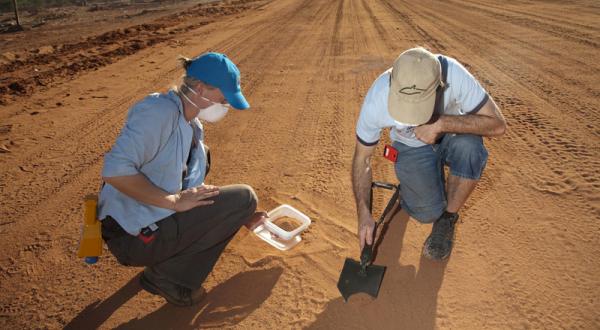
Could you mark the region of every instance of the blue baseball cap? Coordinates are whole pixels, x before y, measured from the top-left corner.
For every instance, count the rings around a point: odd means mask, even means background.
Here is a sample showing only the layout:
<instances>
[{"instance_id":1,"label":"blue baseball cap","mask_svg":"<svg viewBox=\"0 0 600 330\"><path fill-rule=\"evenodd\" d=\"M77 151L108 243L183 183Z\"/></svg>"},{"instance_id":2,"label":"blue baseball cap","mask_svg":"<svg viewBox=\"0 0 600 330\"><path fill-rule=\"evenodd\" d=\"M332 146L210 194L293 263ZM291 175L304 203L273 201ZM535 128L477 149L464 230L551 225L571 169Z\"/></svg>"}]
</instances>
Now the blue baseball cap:
<instances>
[{"instance_id":1,"label":"blue baseball cap","mask_svg":"<svg viewBox=\"0 0 600 330\"><path fill-rule=\"evenodd\" d=\"M229 104L234 108L240 110L248 109L250 106L241 92L240 81L240 73L236 65L225 55L220 53L210 52L200 55L192 60L186 71L187 76L194 78L219 89Z\"/></svg>"}]
</instances>

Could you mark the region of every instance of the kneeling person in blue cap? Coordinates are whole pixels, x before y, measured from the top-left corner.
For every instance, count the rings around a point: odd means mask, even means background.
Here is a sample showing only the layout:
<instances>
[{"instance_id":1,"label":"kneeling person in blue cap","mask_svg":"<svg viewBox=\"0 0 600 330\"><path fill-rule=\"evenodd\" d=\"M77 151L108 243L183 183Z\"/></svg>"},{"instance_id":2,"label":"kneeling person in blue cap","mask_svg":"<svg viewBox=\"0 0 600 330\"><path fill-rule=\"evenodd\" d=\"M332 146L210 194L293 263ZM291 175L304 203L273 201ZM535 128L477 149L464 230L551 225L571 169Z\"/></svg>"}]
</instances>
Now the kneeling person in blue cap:
<instances>
[{"instance_id":1,"label":"kneeling person in blue cap","mask_svg":"<svg viewBox=\"0 0 600 330\"><path fill-rule=\"evenodd\" d=\"M139 282L146 291L163 296L168 302L181 306L193 305L201 300L205 294L202 284L228 243L239 229L251 219L257 206L257 198L252 188L246 185L213 186L203 184L209 167L209 155L203 142L204 136L202 121L215 122L224 118L230 106L239 110L250 108L241 91L239 70L224 54L207 53L193 59L182 59L185 74L181 86L164 93L152 94L135 104L129 111L125 125L110 152L106 154L102 176L105 183L100 193L99 206L99 217L102 221L102 235L110 250L122 265L146 266Z\"/></svg>"}]
</instances>

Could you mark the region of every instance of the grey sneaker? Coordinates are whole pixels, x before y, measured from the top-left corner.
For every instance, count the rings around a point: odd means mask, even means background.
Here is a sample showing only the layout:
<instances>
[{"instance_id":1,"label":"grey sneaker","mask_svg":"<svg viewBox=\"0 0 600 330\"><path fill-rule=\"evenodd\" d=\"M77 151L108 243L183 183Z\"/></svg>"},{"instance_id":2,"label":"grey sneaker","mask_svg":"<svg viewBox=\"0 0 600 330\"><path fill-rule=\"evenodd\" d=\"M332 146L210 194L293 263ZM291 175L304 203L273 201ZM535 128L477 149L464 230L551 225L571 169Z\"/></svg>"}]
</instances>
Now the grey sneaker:
<instances>
[{"instance_id":1,"label":"grey sneaker","mask_svg":"<svg viewBox=\"0 0 600 330\"><path fill-rule=\"evenodd\" d=\"M192 306L202 301L206 295L206 291L202 287L196 290L192 290L188 288L171 282L162 276L150 267L146 267L140 278L140 283L143 289L153 294L162 296L164 298L170 303L174 305L183 307L188 306Z\"/></svg>"},{"instance_id":2,"label":"grey sneaker","mask_svg":"<svg viewBox=\"0 0 600 330\"><path fill-rule=\"evenodd\" d=\"M453 213L445 212L434 222L431 233L424 243L423 251L423 255L432 260L441 261L447 258L451 253L454 235L455 225L458 219L458 213Z\"/></svg>"}]
</instances>

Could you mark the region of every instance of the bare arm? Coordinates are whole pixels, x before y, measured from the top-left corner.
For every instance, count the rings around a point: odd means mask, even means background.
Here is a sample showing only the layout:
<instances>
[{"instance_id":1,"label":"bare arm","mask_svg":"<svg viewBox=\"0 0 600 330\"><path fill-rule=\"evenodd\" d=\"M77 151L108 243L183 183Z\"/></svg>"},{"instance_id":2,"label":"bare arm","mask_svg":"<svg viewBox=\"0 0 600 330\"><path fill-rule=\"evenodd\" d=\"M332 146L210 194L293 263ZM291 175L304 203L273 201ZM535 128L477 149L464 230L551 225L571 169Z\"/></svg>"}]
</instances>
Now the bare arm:
<instances>
[{"instance_id":1,"label":"bare arm","mask_svg":"<svg viewBox=\"0 0 600 330\"><path fill-rule=\"evenodd\" d=\"M441 126L442 133L464 133L490 137L503 135L507 126L504 118L491 96L481 109L475 114L460 116L440 116Z\"/></svg>"},{"instance_id":2,"label":"bare arm","mask_svg":"<svg viewBox=\"0 0 600 330\"><path fill-rule=\"evenodd\" d=\"M372 180L372 173L370 163L373 152L376 146L366 146L357 141L353 158L352 169L352 182L358 217L358 230L360 247L363 248L365 242L370 245L372 243L374 223L369 207L370 191Z\"/></svg>"},{"instance_id":3,"label":"bare arm","mask_svg":"<svg viewBox=\"0 0 600 330\"><path fill-rule=\"evenodd\" d=\"M414 131L417 138L426 143L433 144L441 134L450 133L471 134L490 137L504 134L506 127L506 122L501 112L493 100L489 98L482 108L475 114L471 114L459 116L451 115L443 115L436 121L430 124L426 124L416 127Z\"/></svg>"},{"instance_id":4,"label":"bare arm","mask_svg":"<svg viewBox=\"0 0 600 330\"><path fill-rule=\"evenodd\" d=\"M215 201L205 199L216 196L219 192L218 187L201 185L202 186L185 190L176 194L169 194L155 185L142 174L135 174L137 175L106 177L102 179L122 193L140 202L151 205L180 212L185 211L197 206L212 204Z\"/></svg>"}]
</instances>

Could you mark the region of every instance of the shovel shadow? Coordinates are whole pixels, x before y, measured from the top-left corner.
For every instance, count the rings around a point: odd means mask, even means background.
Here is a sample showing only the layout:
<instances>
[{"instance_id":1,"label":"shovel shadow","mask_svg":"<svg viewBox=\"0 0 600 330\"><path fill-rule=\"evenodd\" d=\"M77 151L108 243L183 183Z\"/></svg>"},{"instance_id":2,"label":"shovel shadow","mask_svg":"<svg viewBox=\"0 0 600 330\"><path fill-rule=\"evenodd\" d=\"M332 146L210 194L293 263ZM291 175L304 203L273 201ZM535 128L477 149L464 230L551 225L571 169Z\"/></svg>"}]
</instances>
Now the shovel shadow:
<instances>
[{"instance_id":1,"label":"shovel shadow","mask_svg":"<svg viewBox=\"0 0 600 330\"><path fill-rule=\"evenodd\" d=\"M157 310L140 319L134 319L117 327L117 329L186 329L231 327L239 323L260 306L270 295L273 288L283 272L282 267L263 270L253 270L238 274L212 289L207 295L203 303L192 307L176 307L169 304L165 304Z\"/></svg>"},{"instance_id":2,"label":"shovel shadow","mask_svg":"<svg viewBox=\"0 0 600 330\"><path fill-rule=\"evenodd\" d=\"M405 212L396 210L391 222L384 232L386 238L378 242L377 257L374 264L388 266L385 274L378 298L374 299L362 293L351 296L346 304L341 297L333 300L328 303L322 313L318 315L316 321L307 328L314 329L434 329L437 310L437 295L443 281L446 262L434 262L421 256L418 269L413 265L400 265L399 260L409 215Z\"/></svg>"}]
</instances>

